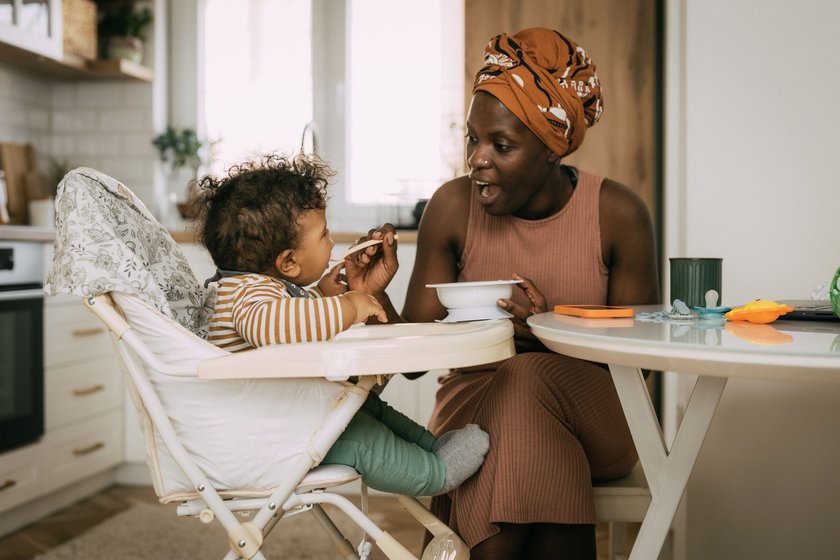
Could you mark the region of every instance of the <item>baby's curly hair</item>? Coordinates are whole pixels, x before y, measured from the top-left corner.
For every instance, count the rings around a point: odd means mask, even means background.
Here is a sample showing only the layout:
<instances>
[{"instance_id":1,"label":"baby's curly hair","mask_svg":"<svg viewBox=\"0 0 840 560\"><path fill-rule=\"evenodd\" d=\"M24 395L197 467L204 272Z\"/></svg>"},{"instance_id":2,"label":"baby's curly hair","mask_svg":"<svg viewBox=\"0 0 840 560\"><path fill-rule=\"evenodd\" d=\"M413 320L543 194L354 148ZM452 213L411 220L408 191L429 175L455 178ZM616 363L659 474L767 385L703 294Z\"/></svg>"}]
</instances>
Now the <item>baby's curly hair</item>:
<instances>
[{"instance_id":1,"label":"baby's curly hair","mask_svg":"<svg viewBox=\"0 0 840 560\"><path fill-rule=\"evenodd\" d=\"M296 247L299 240L298 218L304 210L326 208L328 180L335 174L328 165L316 157L300 155L294 157L268 153L259 159L245 162L230 168L226 177L218 178L207 176L197 183L190 208L197 219L196 226L200 239L211 255L217 267L221 269L260 273L270 269L276 258L284 249Z\"/></svg>"}]
</instances>

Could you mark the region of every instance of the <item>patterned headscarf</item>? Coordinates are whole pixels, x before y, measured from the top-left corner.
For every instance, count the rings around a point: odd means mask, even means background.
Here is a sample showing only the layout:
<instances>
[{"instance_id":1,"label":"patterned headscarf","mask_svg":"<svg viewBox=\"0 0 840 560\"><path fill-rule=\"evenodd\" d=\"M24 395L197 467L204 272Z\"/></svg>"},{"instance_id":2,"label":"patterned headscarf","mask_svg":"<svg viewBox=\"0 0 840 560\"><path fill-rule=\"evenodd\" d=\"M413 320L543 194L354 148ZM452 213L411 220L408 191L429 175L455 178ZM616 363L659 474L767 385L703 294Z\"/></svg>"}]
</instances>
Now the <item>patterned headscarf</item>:
<instances>
[{"instance_id":1,"label":"patterned headscarf","mask_svg":"<svg viewBox=\"0 0 840 560\"><path fill-rule=\"evenodd\" d=\"M582 143L586 129L598 121L602 112L602 100L600 84L593 63L585 51L575 43L558 32L545 28L531 28L519 32L512 36L501 34L492 39L485 48L484 66L476 75L473 92L484 91L497 98L533 132L551 150L562 157L574 152Z\"/></svg>"}]
</instances>

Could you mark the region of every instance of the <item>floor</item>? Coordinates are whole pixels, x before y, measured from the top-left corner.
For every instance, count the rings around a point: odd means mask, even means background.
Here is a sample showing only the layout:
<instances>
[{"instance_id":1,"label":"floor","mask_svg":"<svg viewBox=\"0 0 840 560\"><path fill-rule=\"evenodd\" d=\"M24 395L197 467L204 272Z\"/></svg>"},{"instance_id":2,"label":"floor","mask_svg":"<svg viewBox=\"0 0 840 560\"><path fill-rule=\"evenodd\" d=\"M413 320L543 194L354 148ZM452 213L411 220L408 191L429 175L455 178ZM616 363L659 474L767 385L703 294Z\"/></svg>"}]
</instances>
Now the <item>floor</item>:
<instances>
[{"instance_id":1,"label":"floor","mask_svg":"<svg viewBox=\"0 0 840 560\"><path fill-rule=\"evenodd\" d=\"M115 486L79 503L48 517L17 532L0 539L0 560L28 560L53 548L83 532L109 517L127 509L137 503L158 503L150 487ZM419 557L421 552L422 527L414 521L392 497L371 496L369 510L377 512L375 522L401 542ZM607 547L607 525L599 525L596 534L599 553L598 560L608 560L605 551ZM631 526L631 537L638 528ZM383 558L377 553L375 558Z\"/></svg>"}]
</instances>

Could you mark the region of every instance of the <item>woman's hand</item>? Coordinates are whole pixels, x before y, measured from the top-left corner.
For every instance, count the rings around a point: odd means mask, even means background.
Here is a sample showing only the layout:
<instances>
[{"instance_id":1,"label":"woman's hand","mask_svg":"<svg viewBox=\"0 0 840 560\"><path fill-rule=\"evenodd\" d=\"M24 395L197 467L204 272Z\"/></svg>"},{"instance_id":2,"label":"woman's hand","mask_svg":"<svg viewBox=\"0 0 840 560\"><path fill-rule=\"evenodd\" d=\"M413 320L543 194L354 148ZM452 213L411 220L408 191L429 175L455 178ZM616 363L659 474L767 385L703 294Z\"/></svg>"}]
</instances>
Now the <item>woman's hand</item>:
<instances>
[{"instance_id":1,"label":"woman's hand","mask_svg":"<svg viewBox=\"0 0 840 560\"><path fill-rule=\"evenodd\" d=\"M530 279L513 274L513 279L522 280L517 286L524 291L530 303L529 307L526 308L509 299L501 299L496 303L499 307L514 315L513 323L515 340L518 353L533 351L545 351L545 347L532 333L525 321L531 315L547 311L547 304L544 296Z\"/></svg>"},{"instance_id":2,"label":"woman's hand","mask_svg":"<svg viewBox=\"0 0 840 560\"><path fill-rule=\"evenodd\" d=\"M395 229L391 224L385 224L380 227L369 231L367 236L360 237L354 245L372 239L382 239L383 243L374 245L347 256L344 263L345 267L345 277L350 290L355 290L378 296L382 294L395 275L399 266L397 258L397 245Z\"/></svg>"},{"instance_id":3,"label":"woman's hand","mask_svg":"<svg viewBox=\"0 0 840 560\"><path fill-rule=\"evenodd\" d=\"M348 289L345 276L342 271L346 263L342 262L335 266L325 275L320 279L316 286L323 296L327 297L340 295L346 293Z\"/></svg>"}]
</instances>

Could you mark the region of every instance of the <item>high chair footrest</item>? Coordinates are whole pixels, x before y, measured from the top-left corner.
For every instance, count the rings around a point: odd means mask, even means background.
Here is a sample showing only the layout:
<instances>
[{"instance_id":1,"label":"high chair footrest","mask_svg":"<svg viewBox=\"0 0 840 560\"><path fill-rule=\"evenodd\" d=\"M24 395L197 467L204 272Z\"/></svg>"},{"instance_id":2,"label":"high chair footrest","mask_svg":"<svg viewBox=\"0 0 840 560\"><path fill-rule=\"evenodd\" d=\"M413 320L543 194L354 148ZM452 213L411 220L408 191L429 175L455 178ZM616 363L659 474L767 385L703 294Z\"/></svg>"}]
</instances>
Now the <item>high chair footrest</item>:
<instances>
[{"instance_id":1,"label":"high chair footrest","mask_svg":"<svg viewBox=\"0 0 840 560\"><path fill-rule=\"evenodd\" d=\"M294 491L298 494L306 493L315 490L339 486L359 479L361 476L356 470L351 467L343 465L322 465L311 469Z\"/></svg>"}]
</instances>

